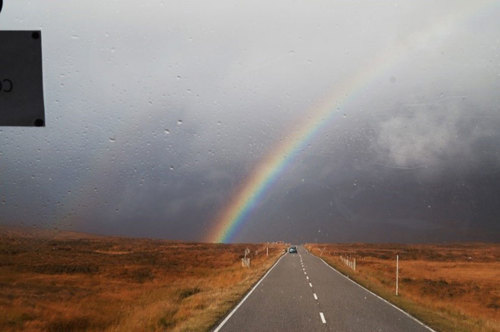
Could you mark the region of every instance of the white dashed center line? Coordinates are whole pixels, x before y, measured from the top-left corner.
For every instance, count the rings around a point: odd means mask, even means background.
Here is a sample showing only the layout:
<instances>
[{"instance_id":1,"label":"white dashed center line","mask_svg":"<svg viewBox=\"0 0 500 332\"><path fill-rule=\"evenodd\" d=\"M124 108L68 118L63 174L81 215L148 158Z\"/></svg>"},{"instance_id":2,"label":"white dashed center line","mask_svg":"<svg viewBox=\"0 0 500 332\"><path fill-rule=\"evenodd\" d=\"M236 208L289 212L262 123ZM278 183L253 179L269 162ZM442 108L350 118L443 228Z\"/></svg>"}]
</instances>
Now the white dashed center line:
<instances>
[{"instance_id":1,"label":"white dashed center line","mask_svg":"<svg viewBox=\"0 0 500 332\"><path fill-rule=\"evenodd\" d=\"M307 273L305 269L304 264L302 260L302 258L300 255L300 261L304 275L305 275L307 280L310 280L309 276L307 276ZM320 317L323 324L326 324L326 320L324 316L323 312L319 312ZM318 301L318 297L316 293L313 293L313 296L316 301ZM309 286L312 288L313 287L311 282L309 282Z\"/></svg>"}]
</instances>

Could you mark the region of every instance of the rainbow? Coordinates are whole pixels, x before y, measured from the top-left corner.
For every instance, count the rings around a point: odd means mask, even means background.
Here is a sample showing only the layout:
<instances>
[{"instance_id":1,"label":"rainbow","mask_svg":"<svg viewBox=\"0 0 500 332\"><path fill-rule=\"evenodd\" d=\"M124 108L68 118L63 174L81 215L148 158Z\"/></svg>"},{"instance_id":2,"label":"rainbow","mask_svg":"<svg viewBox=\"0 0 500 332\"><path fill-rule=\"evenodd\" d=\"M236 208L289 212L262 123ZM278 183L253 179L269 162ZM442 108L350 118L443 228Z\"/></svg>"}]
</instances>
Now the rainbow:
<instances>
[{"instance_id":1,"label":"rainbow","mask_svg":"<svg viewBox=\"0 0 500 332\"><path fill-rule=\"evenodd\" d=\"M340 84L333 87L323 101L307 110L308 118L297 126L288 137L275 146L255 168L238 189L229 202L220 212L213 223L213 228L209 231L205 241L218 243L231 241L249 215L258 200L275 181L283 171L294 159L298 152L314 138L316 134L334 118L340 114L337 110L342 108L360 92L389 69L395 66L404 56L419 48L446 37L452 28L478 11L487 5L500 2L488 0L489 1L470 1L425 29L411 35L377 56Z\"/></svg>"}]
</instances>

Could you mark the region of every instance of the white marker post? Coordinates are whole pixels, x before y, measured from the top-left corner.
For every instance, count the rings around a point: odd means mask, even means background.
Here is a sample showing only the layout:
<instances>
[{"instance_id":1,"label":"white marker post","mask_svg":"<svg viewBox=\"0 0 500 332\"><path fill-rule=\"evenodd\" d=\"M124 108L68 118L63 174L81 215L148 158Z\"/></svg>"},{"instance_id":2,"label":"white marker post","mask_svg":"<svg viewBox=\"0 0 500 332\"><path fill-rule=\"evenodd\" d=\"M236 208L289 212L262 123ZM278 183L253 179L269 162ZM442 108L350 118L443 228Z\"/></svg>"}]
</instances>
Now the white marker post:
<instances>
[{"instance_id":1,"label":"white marker post","mask_svg":"<svg viewBox=\"0 0 500 332\"><path fill-rule=\"evenodd\" d=\"M398 287L399 271L399 255L397 255L396 258L396 291L395 293L397 297L398 295Z\"/></svg>"}]
</instances>

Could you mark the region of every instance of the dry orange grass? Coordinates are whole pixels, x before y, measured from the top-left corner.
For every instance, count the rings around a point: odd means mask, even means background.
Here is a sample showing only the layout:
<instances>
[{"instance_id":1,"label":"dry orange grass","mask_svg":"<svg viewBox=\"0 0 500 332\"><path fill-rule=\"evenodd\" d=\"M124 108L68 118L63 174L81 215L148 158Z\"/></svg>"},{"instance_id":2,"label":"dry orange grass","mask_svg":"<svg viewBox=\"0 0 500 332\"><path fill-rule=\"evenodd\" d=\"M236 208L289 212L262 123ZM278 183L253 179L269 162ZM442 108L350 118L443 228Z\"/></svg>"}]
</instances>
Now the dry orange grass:
<instances>
[{"instance_id":1,"label":"dry orange grass","mask_svg":"<svg viewBox=\"0 0 500 332\"><path fill-rule=\"evenodd\" d=\"M342 272L387 299L405 309L431 326L444 331L500 331L500 244L409 245L369 244L309 244L305 246L313 253L323 258ZM346 267L339 259L339 255L356 258L356 272ZM399 283L399 296L395 297L395 283L396 253L400 257Z\"/></svg>"},{"instance_id":2,"label":"dry orange grass","mask_svg":"<svg viewBox=\"0 0 500 332\"><path fill-rule=\"evenodd\" d=\"M24 234L20 232L0 233L0 331L24 330L65 331L87 330L91 331L174 330L204 331L215 325L224 315L277 259L283 251L284 245L269 245L269 256L265 256L265 244L242 244L234 245L179 243L156 240L101 237L89 237L76 234ZM252 268L242 268L240 258L247 246L251 250Z\"/></svg>"}]
</instances>

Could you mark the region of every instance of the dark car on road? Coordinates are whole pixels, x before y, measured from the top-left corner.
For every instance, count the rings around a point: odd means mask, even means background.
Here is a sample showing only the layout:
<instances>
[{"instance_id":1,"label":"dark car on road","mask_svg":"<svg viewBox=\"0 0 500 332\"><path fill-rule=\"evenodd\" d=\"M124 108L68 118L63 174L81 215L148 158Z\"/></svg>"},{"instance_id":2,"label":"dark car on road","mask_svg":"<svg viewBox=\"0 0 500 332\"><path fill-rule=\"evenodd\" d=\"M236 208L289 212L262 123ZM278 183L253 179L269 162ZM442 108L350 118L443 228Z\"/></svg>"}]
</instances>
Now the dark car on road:
<instances>
[{"instance_id":1,"label":"dark car on road","mask_svg":"<svg viewBox=\"0 0 500 332\"><path fill-rule=\"evenodd\" d=\"M289 248L288 252L291 253L297 253L297 248L294 246L293 246Z\"/></svg>"}]
</instances>

